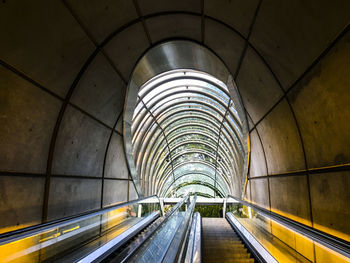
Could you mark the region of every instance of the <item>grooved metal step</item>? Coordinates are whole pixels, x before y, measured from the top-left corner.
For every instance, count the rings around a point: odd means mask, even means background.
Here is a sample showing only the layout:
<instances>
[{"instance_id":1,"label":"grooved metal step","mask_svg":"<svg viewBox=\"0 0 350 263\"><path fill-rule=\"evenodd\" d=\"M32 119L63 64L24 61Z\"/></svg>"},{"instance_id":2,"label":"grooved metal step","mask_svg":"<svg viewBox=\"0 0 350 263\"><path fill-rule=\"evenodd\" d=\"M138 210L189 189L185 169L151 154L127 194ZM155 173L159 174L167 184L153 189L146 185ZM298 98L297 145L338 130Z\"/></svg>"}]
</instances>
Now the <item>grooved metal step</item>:
<instances>
[{"instance_id":1,"label":"grooved metal step","mask_svg":"<svg viewBox=\"0 0 350 263\"><path fill-rule=\"evenodd\" d=\"M214 262L245 263L254 263L254 259L250 257L250 255L244 245L240 239L233 230L225 218L202 218L202 226L203 248L203 262L208 263Z\"/></svg>"}]
</instances>

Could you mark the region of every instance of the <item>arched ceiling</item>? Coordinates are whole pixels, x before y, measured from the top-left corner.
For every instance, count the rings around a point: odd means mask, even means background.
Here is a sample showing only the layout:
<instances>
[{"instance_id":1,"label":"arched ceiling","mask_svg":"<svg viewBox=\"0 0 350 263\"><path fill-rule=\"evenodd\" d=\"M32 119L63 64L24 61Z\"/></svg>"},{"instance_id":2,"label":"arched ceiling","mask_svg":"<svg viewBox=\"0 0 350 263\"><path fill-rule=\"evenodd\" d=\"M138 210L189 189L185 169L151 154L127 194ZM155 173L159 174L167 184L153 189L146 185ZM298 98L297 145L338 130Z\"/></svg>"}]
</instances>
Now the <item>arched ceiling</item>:
<instances>
[{"instance_id":1,"label":"arched ceiling","mask_svg":"<svg viewBox=\"0 0 350 263\"><path fill-rule=\"evenodd\" d=\"M349 134L349 82L348 77L350 1L346 0L325 1L227 0L179 0L175 1L135 0L93 0L88 2L80 0L46 1L14 1L2 1L0 11L1 37L0 45L1 115L0 159L2 196L0 208L5 210L0 225L32 224L51 219L79 213L135 197L135 190L130 180L123 147L122 116L127 85L135 66L142 55L161 42L177 39L190 39L209 49L223 61L237 84L248 118L251 141L251 162L246 197L262 206L296 216L297 220L315 225L325 231L333 229L345 232L343 222L347 222L348 211L341 209L348 206L348 174L350 159ZM196 123L205 124L211 118L198 112ZM233 192L239 193L243 183L236 181ZM181 124L185 117L178 115L176 122ZM326 207L330 212L326 218L322 213ZM153 76L152 72L145 71L142 76ZM227 148L230 142L230 134L226 134ZM212 130L218 131L217 126L211 125Z\"/></svg>"},{"instance_id":2,"label":"arched ceiling","mask_svg":"<svg viewBox=\"0 0 350 263\"><path fill-rule=\"evenodd\" d=\"M176 182L183 173L192 173L192 177L185 177L190 188L183 181L182 186L187 188L189 192L196 193L195 188L204 189L201 184L193 184L203 177L197 173L204 169L211 177L211 187L206 188L210 193L200 193L212 196L243 193L242 187L246 180L248 153L247 137L248 129L246 117L240 97L228 69L216 55L196 42L187 40L170 40L157 45L144 54L134 69L127 89L125 110L123 118L124 126L124 139L127 158L133 180L142 193L148 195L153 194L174 196L181 190L176 187Z\"/></svg>"},{"instance_id":3,"label":"arched ceiling","mask_svg":"<svg viewBox=\"0 0 350 263\"><path fill-rule=\"evenodd\" d=\"M8 153L10 157L13 147L17 147L16 138L23 138L22 151L14 158L4 158L3 170L53 174L101 174L107 150L96 153L89 151L77 161L73 161L72 155L82 150L79 144L69 145L64 138L74 135L67 130L66 134L61 133L66 121L65 112L80 118L89 116L84 125L90 125L98 134L89 133L88 137L100 137L103 148L107 148L108 133L114 126L120 133L122 121L119 117L123 109L125 88L134 66L143 53L160 41L175 38L186 38L197 41L217 54L225 63L236 80L253 129L280 101L287 105L281 109L290 112L290 103L285 102L286 93L343 29L349 21L348 1L294 1L287 4L277 1L216 1L212 0L180 1L91 1L88 6L84 1L63 1L24 3L14 1L3 3L1 10L1 22L4 26L3 35L6 40L0 43L2 65L7 69L44 92L41 107L50 109L40 114L35 118L39 126L45 121L45 135L36 136L16 134L13 130L21 130L16 123L5 136L9 144ZM290 166L300 169L304 168L302 158L284 168L270 168L277 173L289 170ZM274 161L288 162L285 154ZM300 156L300 143L293 148ZM39 154L28 154L34 146ZM25 161L29 156L34 156L29 163ZM28 115L37 114L29 109ZM290 125L295 125L292 117Z\"/></svg>"},{"instance_id":4,"label":"arched ceiling","mask_svg":"<svg viewBox=\"0 0 350 263\"><path fill-rule=\"evenodd\" d=\"M246 138L247 128L246 119L241 120L226 84L206 73L184 69L176 69L155 76L140 87L133 115L131 130L131 141L133 148L133 159L127 160L136 164L137 174L131 175L141 182L143 192L147 195L155 193L160 196L173 195L183 191L182 187L189 188L190 193L195 193L197 188L203 193L215 197L218 193L222 197L232 193L233 185L232 177L244 178L242 168L247 157L246 144ZM182 44L181 49L191 48L195 53L200 46L190 42L186 45L178 41L172 41L155 48L172 54L177 44ZM212 180L205 179L206 187L199 183L204 178L200 170L204 169ZM158 63L166 63L161 60L161 56L157 55ZM177 183L181 177L181 184ZM183 177L184 171L187 176ZM153 71L149 63L149 68ZM181 122L176 121L180 118ZM224 180L226 184L222 184Z\"/></svg>"}]
</instances>

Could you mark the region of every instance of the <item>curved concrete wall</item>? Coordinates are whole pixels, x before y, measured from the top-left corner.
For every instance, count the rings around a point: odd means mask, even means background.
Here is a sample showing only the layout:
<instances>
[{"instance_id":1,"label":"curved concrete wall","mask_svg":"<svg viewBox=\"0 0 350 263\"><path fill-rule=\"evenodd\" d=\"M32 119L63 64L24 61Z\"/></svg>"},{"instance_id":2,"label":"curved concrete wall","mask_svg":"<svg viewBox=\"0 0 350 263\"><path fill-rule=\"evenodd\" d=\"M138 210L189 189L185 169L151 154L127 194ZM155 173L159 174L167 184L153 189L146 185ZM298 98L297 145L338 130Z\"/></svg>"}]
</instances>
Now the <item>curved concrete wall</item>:
<instances>
[{"instance_id":1,"label":"curved concrete wall","mask_svg":"<svg viewBox=\"0 0 350 263\"><path fill-rule=\"evenodd\" d=\"M232 1L198 0L194 1L110 0L83 2L85 1L39 1L24 3L20 1L2 1L0 11L1 36L0 47L0 110L1 114L0 139L0 207L2 232L13 228L74 214L137 197L126 167L122 139L122 116L126 85L135 64L144 52L160 41L177 38L191 39L209 48L223 60L235 78L249 117L251 141L251 163L246 198L260 205L350 241L349 177L350 149L349 121L350 116L349 41L349 24L350 5L348 0L324 1L280 1L268 0ZM294 246L297 238L287 233L281 237ZM304 252L311 259L315 254Z\"/></svg>"}]
</instances>

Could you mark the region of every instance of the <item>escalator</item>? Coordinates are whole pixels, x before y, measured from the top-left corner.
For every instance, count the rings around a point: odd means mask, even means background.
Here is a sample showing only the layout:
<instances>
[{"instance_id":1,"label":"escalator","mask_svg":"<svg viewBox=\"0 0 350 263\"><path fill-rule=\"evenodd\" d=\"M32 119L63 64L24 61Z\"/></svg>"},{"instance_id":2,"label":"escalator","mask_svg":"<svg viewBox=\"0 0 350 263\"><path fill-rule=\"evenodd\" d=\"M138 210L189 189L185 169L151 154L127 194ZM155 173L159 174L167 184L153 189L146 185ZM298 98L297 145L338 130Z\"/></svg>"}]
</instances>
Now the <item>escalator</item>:
<instances>
[{"instance_id":1,"label":"escalator","mask_svg":"<svg viewBox=\"0 0 350 263\"><path fill-rule=\"evenodd\" d=\"M130 242L125 246L112 252L109 256L102 261L115 263L124 262L174 262L175 260L182 261L185 259L188 250L186 245L191 228L191 224L196 198L195 196L191 202L188 197L177 203L168 213L158 219L139 234Z\"/></svg>"},{"instance_id":2,"label":"escalator","mask_svg":"<svg viewBox=\"0 0 350 263\"><path fill-rule=\"evenodd\" d=\"M2 262L101 262L108 263L131 262L184 262L188 263L211 262L255 262L248 250L225 218L206 218L202 220L199 213L194 213L197 198L187 196L177 201L167 213L162 212L164 204L157 196L151 196L93 212L55 221L0 235L0 253L10 250L16 250L18 252L3 258Z\"/></svg>"},{"instance_id":3,"label":"escalator","mask_svg":"<svg viewBox=\"0 0 350 263\"><path fill-rule=\"evenodd\" d=\"M6 233L0 235L0 262L103 262L107 263L124 262L184 262L189 263L210 262L235 262L239 263L262 262L311 262L306 258L285 244L265 228L271 220L313 240L321 244L334 253L344 256L345 261L350 258L350 244L331 236L267 210L257 207L242 200L234 200L233 196L226 199L223 211L227 207L230 212L225 213L226 218L201 218L200 214L194 211L197 200L196 196L180 198L166 201L155 196L151 196L87 213L57 220ZM164 214L164 204L173 204L168 212ZM215 203L208 200L204 203Z\"/></svg>"},{"instance_id":4,"label":"escalator","mask_svg":"<svg viewBox=\"0 0 350 263\"><path fill-rule=\"evenodd\" d=\"M231 226L226 219L222 218L202 218L202 222L203 252L203 262L209 262L207 263L218 262L247 263L253 263L255 262L251 255L238 235L234 231Z\"/></svg>"},{"instance_id":5,"label":"escalator","mask_svg":"<svg viewBox=\"0 0 350 263\"><path fill-rule=\"evenodd\" d=\"M172 262L177 261L200 262L200 245L194 244L194 240L200 241L200 236L192 232L195 228L199 232L197 225L192 223L200 222L193 213L196 201L196 197L191 198L187 196L178 201L168 212L164 214L162 201L156 196L150 196L110 207L79 215L65 218L11 232L0 234L0 262ZM199 260L193 260L194 256ZM189 240L190 236L193 240Z\"/></svg>"}]
</instances>

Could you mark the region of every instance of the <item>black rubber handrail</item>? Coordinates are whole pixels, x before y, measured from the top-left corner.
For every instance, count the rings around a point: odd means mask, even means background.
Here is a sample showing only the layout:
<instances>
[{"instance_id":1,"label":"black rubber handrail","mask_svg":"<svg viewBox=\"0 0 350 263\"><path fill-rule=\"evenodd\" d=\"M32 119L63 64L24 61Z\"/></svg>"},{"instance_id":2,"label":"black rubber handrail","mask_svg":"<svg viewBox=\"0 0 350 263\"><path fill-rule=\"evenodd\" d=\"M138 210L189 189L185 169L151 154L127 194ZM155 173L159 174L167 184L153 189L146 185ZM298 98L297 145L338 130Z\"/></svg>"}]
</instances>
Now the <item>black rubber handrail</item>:
<instances>
[{"instance_id":1,"label":"black rubber handrail","mask_svg":"<svg viewBox=\"0 0 350 263\"><path fill-rule=\"evenodd\" d=\"M1 245L17 240L39 233L45 230L62 226L68 223L81 220L102 214L119 208L137 203L144 200L156 197L160 205L160 199L156 194L151 196L145 197L139 199L126 202L104 208L82 213L77 215L67 217L55 220L49 222L27 227L12 231L0 234L0 245Z\"/></svg>"},{"instance_id":2,"label":"black rubber handrail","mask_svg":"<svg viewBox=\"0 0 350 263\"><path fill-rule=\"evenodd\" d=\"M270 219L298 233L336 252L346 257L350 258L350 242L347 241L334 236L301 223L276 213L260 207L243 200L239 199L239 198L228 195L227 198L233 198L238 202L246 206L250 207L254 210L260 213Z\"/></svg>"}]
</instances>

